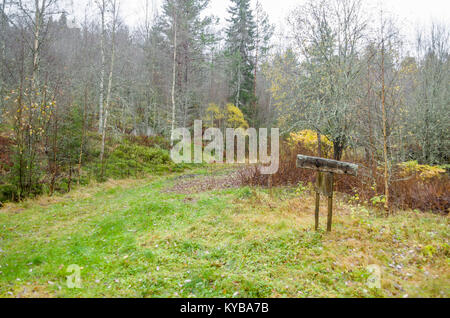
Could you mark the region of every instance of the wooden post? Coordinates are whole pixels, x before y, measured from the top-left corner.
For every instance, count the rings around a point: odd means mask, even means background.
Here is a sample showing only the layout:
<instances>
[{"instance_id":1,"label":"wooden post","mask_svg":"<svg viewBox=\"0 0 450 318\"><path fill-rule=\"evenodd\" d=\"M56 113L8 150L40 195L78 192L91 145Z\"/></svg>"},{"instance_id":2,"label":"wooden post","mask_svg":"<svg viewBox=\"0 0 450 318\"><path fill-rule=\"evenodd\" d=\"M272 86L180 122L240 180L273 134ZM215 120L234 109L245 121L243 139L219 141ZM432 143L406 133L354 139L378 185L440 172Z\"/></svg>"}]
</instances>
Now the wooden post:
<instances>
[{"instance_id":1,"label":"wooden post","mask_svg":"<svg viewBox=\"0 0 450 318\"><path fill-rule=\"evenodd\" d=\"M320 203L320 195L319 191L316 190L316 194L315 211L315 230L318 231L319 227L319 221Z\"/></svg>"},{"instance_id":2,"label":"wooden post","mask_svg":"<svg viewBox=\"0 0 450 318\"><path fill-rule=\"evenodd\" d=\"M272 187L273 189L272 180L272 175L269 175L268 180L269 193L271 197L273 196Z\"/></svg>"},{"instance_id":3,"label":"wooden post","mask_svg":"<svg viewBox=\"0 0 450 318\"><path fill-rule=\"evenodd\" d=\"M354 176L358 176L358 165L354 164L321 158L298 155L297 162L297 168L309 169L317 171L316 195L315 214L315 230L317 231L319 227L320 193L329 198L328 199L328 207L327 230L330 233L332 229L333 213L333 203L334 181L334 174L344 174Z\"/></svg>"},{"instance_id":4,"label":"wooden post","mask_svg":"<svg viewBox=\"0 0 450 318\"><path fill-rule=\"evenodd\" d=\"M329 193L328 198L328 211L327 230L329 232L331 232L332 228L333 208L333 200L334 180L334 175L331 173L330 172L329 179L331 190Z\"/></svg>"},{"instance_id":5,"label":"wooden post","mask_svg":"<svg viewBox=\"0 0 450 318\"><path fill-rule=\"evenodd\" d=\"M333 196L332 196L328 198L328 215L327 228L327 232L331 232L332 228L332 224L333 208Z\"/></svg>"}]
</instances>

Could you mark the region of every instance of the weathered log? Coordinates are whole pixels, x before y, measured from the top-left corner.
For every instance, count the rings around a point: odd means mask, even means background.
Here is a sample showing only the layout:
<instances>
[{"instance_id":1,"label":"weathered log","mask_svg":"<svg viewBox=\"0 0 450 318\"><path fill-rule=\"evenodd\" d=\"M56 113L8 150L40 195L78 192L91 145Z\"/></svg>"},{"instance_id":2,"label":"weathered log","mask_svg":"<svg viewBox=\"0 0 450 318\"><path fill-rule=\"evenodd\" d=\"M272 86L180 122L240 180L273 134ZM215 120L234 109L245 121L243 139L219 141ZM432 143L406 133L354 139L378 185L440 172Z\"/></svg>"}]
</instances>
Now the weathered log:
<instances>
[{"instance_id":1,"label":"weathered log","mask_svg":"<svg viewBox=\"0 0 450 318\"><path fill-rule=\"evenodd\" d=\"M297 162L297 167L300 168L309 169L324 172L339 174L345 174L353 176L358 176L358 165L350 163L342 162L334 160L327 159L315 157L306 156L302 155L298 155Z\"/></svg>"}]
</instances>

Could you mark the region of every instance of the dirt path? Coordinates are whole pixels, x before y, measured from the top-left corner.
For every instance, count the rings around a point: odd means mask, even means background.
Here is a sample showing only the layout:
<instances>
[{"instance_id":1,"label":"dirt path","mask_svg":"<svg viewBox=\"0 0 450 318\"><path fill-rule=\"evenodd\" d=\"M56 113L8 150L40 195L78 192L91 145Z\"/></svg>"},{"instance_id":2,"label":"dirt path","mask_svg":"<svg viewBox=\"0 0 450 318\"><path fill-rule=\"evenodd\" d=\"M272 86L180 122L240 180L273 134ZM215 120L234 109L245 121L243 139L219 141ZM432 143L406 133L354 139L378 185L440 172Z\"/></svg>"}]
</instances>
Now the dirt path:
<instances>
[{"instance_id":1,"label":"dirt path","mask_svg":"<svg viewBox=\"0 0 450 318\"><path fill-rule=\"evenodd\" d=\"M240 179L240 175L238 170L234 170L232 171L228 171L224 174L216 175L184 175L177 178L173 187L169 188L164 191L166 193L172 193L185 194L187 195L197 193L226 189L236 188L240 187L242 183Z\"/></svg>"}]
</instances>

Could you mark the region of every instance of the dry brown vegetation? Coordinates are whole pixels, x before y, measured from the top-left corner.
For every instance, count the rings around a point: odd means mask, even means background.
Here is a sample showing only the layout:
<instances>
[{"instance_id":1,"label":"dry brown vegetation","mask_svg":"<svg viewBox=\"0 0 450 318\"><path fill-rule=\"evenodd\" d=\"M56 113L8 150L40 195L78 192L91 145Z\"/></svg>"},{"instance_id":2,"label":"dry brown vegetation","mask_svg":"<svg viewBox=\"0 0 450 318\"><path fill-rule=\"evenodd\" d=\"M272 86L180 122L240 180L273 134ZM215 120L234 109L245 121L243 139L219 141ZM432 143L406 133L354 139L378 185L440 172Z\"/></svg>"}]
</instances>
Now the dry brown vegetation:
<instances>
[{"instance_id":1,"label":"dry brown vegetation","mask_svg":"<svg viewBox=\"0 0 450 318\"><path fill-rule=\"evenodd\" d=\"M450 213L450 179L448 174L425 179L416 174L412 174L408 176L401 175L399 170L392 174L391 188L392 200L391 204L393 208L400 210L415 209L426 212L431 211L446 214ZM353 201L362 202L376 206L380 205L384 191L384 178L380 170L375 172L367 166L367 162L356 157L346 154L343 160L359 164L360 168L359 176L357 178L349 176L336 176L336 191L350 195ZM293 147L284 142L281 150L280 159L280 167L278 173L272 176L272 186L295 186L301 183L306 184L314 184L316 177L315 171L296 168L296 159L298 154L316 155L301 145ZM253 166L240 170L239 175L242 184L253 186L269 186L269 176L261 174L257 166Z\"/></svg>"},{"instance_id":2,"label":"dry brown vegetation","mask_svg":"<svg viewBox=\"0 0 450 318\"><path fill-rule=\"evenodd\" d=\"M4 174L9 168L12 164L11 159L11 151L12 141L8 138L6 138L2 136L0 136L0 175Z\"/></svg>"}]
</instances>

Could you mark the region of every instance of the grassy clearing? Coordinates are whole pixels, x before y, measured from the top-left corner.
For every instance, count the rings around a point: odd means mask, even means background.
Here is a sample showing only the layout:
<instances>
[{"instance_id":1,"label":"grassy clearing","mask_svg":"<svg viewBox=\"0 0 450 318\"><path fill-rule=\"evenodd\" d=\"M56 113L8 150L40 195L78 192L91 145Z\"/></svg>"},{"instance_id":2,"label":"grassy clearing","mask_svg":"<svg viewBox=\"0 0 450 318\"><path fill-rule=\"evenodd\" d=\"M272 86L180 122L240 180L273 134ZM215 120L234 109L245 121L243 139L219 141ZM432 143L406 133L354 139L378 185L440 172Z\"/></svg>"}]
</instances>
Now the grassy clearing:
<instances>
[{"instance_id":1,"label":"grassy clearing","mask_svg":"<svg viewBox=\"0 0 450 318\"><path fill-rule=\"evenodd\" d=\"M333 233L313 232L313 198L305 192L300 196L292 189L276 189L272 197L263 189L239 188L188 194L166 191L181 181L178 174L150 179L115 181L78 190L62 197L41 199L20 204L11 204L0 211L0 297L406 297L450 297L449 228L448 218L432 214L400 213L388 218L380 217L363 207L353 207L338 201ZM74 263L81 267L82 289L67 288L67 267ZM379 265L382 272L382 289L372 289L367 286L369 275L367 265ZM193 175L219 174L210 168L188 172ZM325 223L325 210L321 219Z\"/></svg>"}]
</instances>

